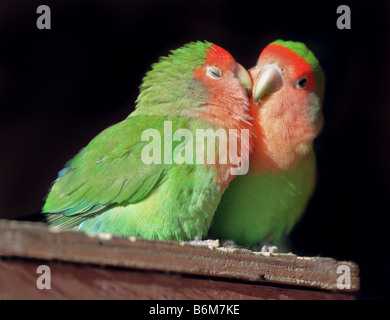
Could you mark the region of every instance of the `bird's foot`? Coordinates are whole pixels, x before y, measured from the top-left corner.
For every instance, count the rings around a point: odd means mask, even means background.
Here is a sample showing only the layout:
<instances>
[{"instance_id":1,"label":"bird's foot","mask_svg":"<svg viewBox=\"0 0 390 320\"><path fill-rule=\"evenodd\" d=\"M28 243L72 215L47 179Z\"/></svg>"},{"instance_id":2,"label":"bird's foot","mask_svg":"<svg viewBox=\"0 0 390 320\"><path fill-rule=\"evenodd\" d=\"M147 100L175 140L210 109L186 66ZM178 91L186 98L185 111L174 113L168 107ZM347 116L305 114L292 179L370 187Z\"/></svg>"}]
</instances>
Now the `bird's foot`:
<instances>
[{"instance_id":1,"label":"bird's foot","mask_svg":"<svg viewBox=\"0 0 390 320\"><path fill-rule=\"evenodd\" d=\"M274 254L274 253L278 253L279 251L277 246L269 245L264 245L263 247L262 245L261 252L266 252Z\"/></svg>"},{"instance_id":2,"label":"bird's foot","mask_svg":"<svg viewBox=\"0 0 390 320\"><path fill-rule=\"evenodd\" d=\"M279 252L279 251L278 247L269 243L268 241L264 240L257 245L256 246L253 251L256 251L264 253L274 254Z\"/></svg>"}]
</instances>

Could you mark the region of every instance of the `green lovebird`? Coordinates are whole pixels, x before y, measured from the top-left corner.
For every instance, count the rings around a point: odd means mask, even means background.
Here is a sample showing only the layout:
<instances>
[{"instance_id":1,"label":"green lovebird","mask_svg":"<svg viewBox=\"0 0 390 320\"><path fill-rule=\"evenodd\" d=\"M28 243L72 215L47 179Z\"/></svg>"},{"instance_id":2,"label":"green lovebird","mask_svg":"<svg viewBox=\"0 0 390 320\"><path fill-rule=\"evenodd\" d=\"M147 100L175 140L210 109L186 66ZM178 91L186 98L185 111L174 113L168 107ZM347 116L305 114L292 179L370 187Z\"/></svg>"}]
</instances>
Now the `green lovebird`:
<instances>
[{"instance_id":1,"label":"green lovebird","mask_svg":"<svg viewBox=\"0 0 390 320\"><path fill-rule=\"evenodd\" d=\"M235 179L224 194L216 212L209 236L224 239L234 240L236 244L248 247L252 247L264 241L277 245L291 230L303 214L314 190L316 177L316 162L313 147L313 141L323 127L322 103L324 94L325 80L323 72L316 57L303 43L278 40L269 45L263 50L255 67L250 70L253 81L253 93L251 103L251 115L254 119L254 130L256 137L254 144L254 150L250 157L249 173Z\"/></svg>"},{"instance_id":2,"label":"green lovebird","mask_svg":"<svg viewBox=\"0 0 390 320\"><path fill-rule=\"evenodd\" d=\"M136 103L136 109L123 121L106 129L99 134L68 163L52 186L42 210L49 224L63 228L92 233L104 232L124 236L136 236L152 239L187 240L205 237L222 194L234 176L231 169L238 166L236 162L221 163L217 162L195 161L193 139L199 130L237 129L238 140L243 129L250 130L249 98L252 82L249 73L225 50L211 43L198 41L187 44L159 60L144 77ZM250 149L250 141L242 139L242 148Z\"/></svg>"}]
</instances>

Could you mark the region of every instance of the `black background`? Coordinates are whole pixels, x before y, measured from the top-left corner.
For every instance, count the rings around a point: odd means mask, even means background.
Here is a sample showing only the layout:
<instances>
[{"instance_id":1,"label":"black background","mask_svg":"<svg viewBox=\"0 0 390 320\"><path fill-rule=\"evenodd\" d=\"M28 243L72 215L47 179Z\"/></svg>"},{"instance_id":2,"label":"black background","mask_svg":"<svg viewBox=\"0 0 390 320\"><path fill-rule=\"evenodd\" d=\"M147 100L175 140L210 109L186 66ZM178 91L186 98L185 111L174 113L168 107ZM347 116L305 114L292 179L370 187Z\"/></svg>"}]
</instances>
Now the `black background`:
<instances>
[{"instance_id":1,"label":"black background","mask_svg":"<svg viewBox=\"0 0 390 320\"><path fill-rule=\"evenodd\" d=\"M326 256L358 262L361 269L361 298L389 298L390 168L390 21L390 7L387 1L223 1L219 0L197 1L87 1L83 0L29 1L0 1L0 217L17 217L39 210L51 183L65 163L103 129L123 119L132 111L141 79L152 63L171 50L193 40L208 40L226 49L247 69L254 65L262 48L275 39L293 40L305 42L319 59L327 77L324 111L325 127L315 145L318 158L318 186L306 214L291 235L295 249L298 254ZM36 26L37 8L41 3L51 7L52 30L38 30ZM336 9L342 3L351 7L352 30L338 30Z\"/></svg>"}]
</instances>

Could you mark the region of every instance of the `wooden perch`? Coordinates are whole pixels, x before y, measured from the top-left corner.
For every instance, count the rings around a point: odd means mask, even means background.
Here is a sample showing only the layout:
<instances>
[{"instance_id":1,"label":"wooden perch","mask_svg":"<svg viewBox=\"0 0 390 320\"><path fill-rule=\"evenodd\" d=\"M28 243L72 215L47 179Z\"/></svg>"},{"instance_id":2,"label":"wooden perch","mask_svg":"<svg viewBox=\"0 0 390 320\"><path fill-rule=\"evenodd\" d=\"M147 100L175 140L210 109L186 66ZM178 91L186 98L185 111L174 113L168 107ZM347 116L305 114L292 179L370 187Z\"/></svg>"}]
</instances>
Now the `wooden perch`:
<instances>
[{"instance_id":1,"label":"wooden perch","mask_svg":"<svg viewBox=\"0 0 390 320\"><path fill-rule=\"evenodd\" d=\"M18 270L22 273L32 263L38 266L37 260L50 262L58 267L74 271L76 280L81 281L88 272L92 272L94 277L101 275L104 279L111 279L113 284L120 280L116 276L119 267L122 275L125 268L128 272L128 294L135 282L130 279L144 279L146 283L154 283L156 289L162 286L170 292L169 298L195 299L221 298L225 290L234 292L228 296L233 299L250 297L257 298L305 297L318 298L354 298L348 293L359 291L359 269L355 263L320 257L301 257L291 254L266 254L243 249L218 247L214 242L207 247L183 242L155 241L136 238L115 237L105 234L90 236L79 232L63 231L38 223L0 220L0 268L1 272L0 279L0 299L4 294L1 283L13 277L3 275ZM191 287L196 283L201 286L208 284L204 289L198 289L205 294L180 295L181 290L169 291L166 284L174 287L175 281ZM339 266L349 272L350 289L339 289L338 280L341 275ZM121 298L145 298L138 290L136 296L128 295ZM166 298L168 294L151 297L149 292L147 298ZM91 297L91 292L83 295L78 291L80 297ZM36 280L38 274L30 272L31 276ZM44 294L36 289L32 291L39 295ZM243 294L249 290L253 290L257 293ZM220 292L213 296L210 292ZM270 297L269 291L275 292ZM63 298L67 296L63 290ZM179 282L177 275L181 276Z\"/></svg>"}]
</instances>

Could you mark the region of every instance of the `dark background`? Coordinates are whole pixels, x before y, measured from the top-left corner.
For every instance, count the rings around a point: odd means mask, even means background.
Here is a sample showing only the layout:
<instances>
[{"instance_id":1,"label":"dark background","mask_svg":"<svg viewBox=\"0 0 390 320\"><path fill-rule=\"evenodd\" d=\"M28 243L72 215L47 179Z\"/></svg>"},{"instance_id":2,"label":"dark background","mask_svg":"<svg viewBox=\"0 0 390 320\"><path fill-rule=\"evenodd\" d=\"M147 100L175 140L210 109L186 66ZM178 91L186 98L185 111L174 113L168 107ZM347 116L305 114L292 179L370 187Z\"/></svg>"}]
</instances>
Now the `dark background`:
<instances>
[{"instance_id":1,"label":"dark background","mask_svg":"<svg viewBox=\"0 0 390 320\"><path fill-rule=\"evenodd\" d=\"M193 40L208 40L226 49L244 66L249 68L254 65L262 48L274 39L304 41L320 61L327 77L324 111L325 127L315 146L318 157L318 186L306 214L292 234L295 251L300 254L326 256L358 262L361 269L361 298L389 298L390 168L390 36L390 9L387 1L285 1L127 1L73 1L67 0L45 1L2 1L0 7L0 216L7 219L38 211L51 184L65 163L103 129L123 119L132 111L141 79L152 63L173 49ZM352 30L339 30L336 26L336 8L343 3L349 5L352 13ZM52 30L38 30L36 26L36 9L41 3L51 7Z\"/></svg>"}]
</instances>

